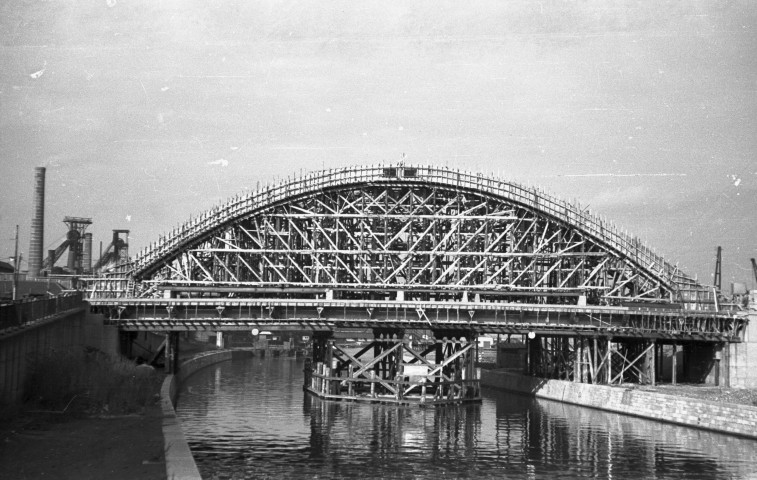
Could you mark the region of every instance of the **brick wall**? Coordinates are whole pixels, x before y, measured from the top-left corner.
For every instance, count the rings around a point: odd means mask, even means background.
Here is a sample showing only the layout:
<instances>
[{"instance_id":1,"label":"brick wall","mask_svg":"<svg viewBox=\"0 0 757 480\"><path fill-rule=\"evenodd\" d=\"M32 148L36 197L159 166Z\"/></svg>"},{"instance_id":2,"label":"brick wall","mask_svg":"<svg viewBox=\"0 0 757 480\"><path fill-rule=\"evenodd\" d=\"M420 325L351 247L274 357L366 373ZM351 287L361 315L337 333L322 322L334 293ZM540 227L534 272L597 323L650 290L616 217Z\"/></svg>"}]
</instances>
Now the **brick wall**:
<instances>
[{"instance_id":1,"label":"brick wall","mask_svg":"<svg viewBox=\"0 0 757 480\"><path fill-rule=\"evenodd\" d=\"M557 380L550 380L499 371L482 370L481 385L535 395L536 397L554 400L631 415L748 437L757 439L757 407L712 402L637 390L628 388L576 383Z\"/></svg>"}]
</instances>

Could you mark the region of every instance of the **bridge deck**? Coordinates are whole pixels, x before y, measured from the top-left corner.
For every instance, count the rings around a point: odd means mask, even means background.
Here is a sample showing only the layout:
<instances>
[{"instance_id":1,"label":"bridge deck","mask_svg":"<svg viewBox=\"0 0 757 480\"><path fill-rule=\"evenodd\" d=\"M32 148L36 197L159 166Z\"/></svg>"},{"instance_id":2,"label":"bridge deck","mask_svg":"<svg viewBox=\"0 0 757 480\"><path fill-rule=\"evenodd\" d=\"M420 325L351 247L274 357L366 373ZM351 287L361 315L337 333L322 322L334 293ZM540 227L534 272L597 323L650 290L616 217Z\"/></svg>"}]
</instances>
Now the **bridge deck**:
<instances>
[{"instance_id":1,"label":"bridge deck","mask_svg":"<svg viewBox=\"0 0 757 480\"><path fill-rule=\"evenodd\" d=\"M110 311L110 320L125 330L150 330L173 331L198 330L247 330L256 327L290 329L332 330L342 328L384 328L469 330L480 334L489 333L512 334L611 336L621 338L658 339L677 341L740 342L746 320L725 312L697 311L668 309L511 303L387 301L261 298L251 299L209 298L166 298L160 299L122 298L118 299L90 299L91 306Z\"/></svg>"}]
</instances>

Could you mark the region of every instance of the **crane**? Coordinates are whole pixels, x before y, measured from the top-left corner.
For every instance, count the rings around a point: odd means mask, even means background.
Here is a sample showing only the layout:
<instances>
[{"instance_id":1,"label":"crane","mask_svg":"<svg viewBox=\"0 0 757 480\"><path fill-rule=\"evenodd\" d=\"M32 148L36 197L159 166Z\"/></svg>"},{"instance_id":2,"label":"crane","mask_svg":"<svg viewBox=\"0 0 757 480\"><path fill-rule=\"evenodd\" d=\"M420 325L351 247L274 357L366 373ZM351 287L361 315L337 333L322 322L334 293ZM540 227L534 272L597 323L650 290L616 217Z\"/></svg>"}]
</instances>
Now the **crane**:
<instances>
[{"instance_id":1,"label":"crane","mask_svg":"<svg viewBox=\"0 0 757 480\"><path fill-rule=\"evenodd\" d=\"M717 246L716 262L714 276L714 286L718 292L721 290L721 286L722 276L721 272L722 258L722 250L721 246Z\"/></svg>"}]
</instances>

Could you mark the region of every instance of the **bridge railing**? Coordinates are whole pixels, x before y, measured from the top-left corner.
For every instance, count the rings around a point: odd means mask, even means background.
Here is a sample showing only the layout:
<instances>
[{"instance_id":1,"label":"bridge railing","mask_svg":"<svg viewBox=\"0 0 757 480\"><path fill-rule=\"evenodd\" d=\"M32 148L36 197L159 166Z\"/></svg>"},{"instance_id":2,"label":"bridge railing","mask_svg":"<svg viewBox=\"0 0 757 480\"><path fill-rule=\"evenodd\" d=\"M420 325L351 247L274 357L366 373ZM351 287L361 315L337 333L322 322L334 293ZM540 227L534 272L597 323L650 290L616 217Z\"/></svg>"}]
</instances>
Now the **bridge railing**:
<instances>
[{"instance_id":1,"label":"bridge railing","mask_svg":"<svg viewBox=\"0 0 757 480\"><path fill-rule=\"evenodd\" d=\"M0 332L10 329L17 328L36 321L45 319L64 312L78 308L83 306L82 302L83 296L82 292L70 292L55 296L40 298L34 298L19 300L6 304L0 305Z\"/></svg>"},{"instance_id":2,"label":"bridge railing","mask_svg":"<svg viewBox=\"0 0 757 480\"><path fill-rule=\"evenodd\" d=\"M616 225L580 206L556 198L537 188L530 188L511 182L478 174L432 166L408 166L391 169L384 165L349 167L319 171L287 179L276 184L269 184L255 191L233 197L223 204L215 206L164 235L136 256L134 264L135 272L140 272L158 259L175 252L182 247L241 216L275 204L289 198L345 185L372 182L390 183L399 179L424 181L448 186L482 191L505 198L528 208L545 213L562 222L576 226L619 254L627 258L640 268L662 279L670 288L681 291L684 301L699 302L710 293L638 239L619 229ZM388 169L397 172L395 176L387 175ZM403 176L409 171L413 172L412 178Z\"/></svg>"}]
</instances>

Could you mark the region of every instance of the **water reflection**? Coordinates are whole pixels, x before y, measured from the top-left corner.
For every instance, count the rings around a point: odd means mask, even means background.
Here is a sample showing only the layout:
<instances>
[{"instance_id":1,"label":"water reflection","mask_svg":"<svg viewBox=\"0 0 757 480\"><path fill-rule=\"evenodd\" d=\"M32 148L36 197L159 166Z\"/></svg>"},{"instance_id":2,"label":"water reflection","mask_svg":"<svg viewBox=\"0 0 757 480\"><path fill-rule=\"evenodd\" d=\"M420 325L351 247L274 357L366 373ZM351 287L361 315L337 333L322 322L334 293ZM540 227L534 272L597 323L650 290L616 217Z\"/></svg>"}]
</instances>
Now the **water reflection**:
<instances>
[{"instance_id":1,"label":"water reflection","mask_svg":"<svg viewBox=\"0 0 757 480\"><path fill-rule=\"evenodd\" d=\"M457 470L457 465L446 465L450 459L457 463L461 458L471 458L475 456L476 440L480 434L480 407L471 405L437 409L433 408L399 407L392 405L383 405L328 402L306 395L303 400L303 414L310 419L310 458L342 466L355 460L358 467L367 468L368 472L389 472L410 475L422 475L430 469ZM405 465L400 469L398 462Z\"/></svg>"},{"instance_id":2,"label":"water reflection","mask_svg":"<svg viewBox=\"0 0 757 480\"><path fill-rule=\"evenodd\" d=\"M754 459L757 442L501 392L485 390L482 404L435 408L328 402L302 394L302 362L276 358L256 359L217 364L189 378L182 388L178 410L186 435L204 478L296 477L345 478L427 478L431 477L468 478L746 478L757 473Z\"/></svg>"}]
</instances>

